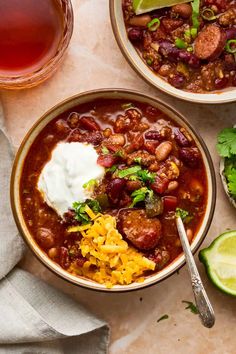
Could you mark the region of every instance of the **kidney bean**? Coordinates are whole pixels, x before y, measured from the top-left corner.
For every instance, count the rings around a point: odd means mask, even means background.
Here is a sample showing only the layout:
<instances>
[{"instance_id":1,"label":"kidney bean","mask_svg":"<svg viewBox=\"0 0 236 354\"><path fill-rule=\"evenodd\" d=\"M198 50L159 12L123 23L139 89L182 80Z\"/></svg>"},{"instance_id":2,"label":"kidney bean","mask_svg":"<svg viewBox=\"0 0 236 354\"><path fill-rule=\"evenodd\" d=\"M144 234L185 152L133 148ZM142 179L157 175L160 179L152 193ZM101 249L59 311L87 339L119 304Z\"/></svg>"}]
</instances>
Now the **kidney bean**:
<instances>
[{"instance_id":1,"label":"kidney bean","mask_svg":"<svg viewBox=\"0 0 236 354\"><path fill-rule=\"evenodd\" d=\"M168 212L169 211L175 211L178 202L177 197L173 196L164 196L163 199L164 207L164 211Z\"/></svg>"},{"instance_id":2,"label":"kidney bean","mask_svg":"<svg viewBox=\"0 0 236 354\"><path fill-rule=\"evenodd\" d=\"M192 13L192 9L191 5L183 3L184 4L178 4L173 6L171 10L173 12L180 15L182 18L186 19L190 17Z\"/></svg>"},{"instance_id":3,"label":"kidney bean","mask_svg":"<svg viewBox=\"0 0 236 354\"><path fill-rule=\"evenodd\" d=\"M70 128L67 123L67 122L62 119L58 119L60 120L57 120L55 124L56 130L58 134L58 135L63 136L64 136L69 133L70 129Z\"/></svg>"},{"instance_id":4,"label":"kidney bean","mask_svg":"<svg viewBox=\"0 0 236 354\"><path fill-rule=\"evenodd\" d=\"M43 227L41 228L39 228L37 232L35 237L40 246L46 249L48 249L54 246L55 244L55 237L51 230Z\"/></svg>"},{"instance_id":5,"label":"kidney bean","mask_svg":"<svg viewBox=\"0 0 236 354\"><path fill-rule=\"evenodd\" d=\"M168 251L163 247L159 248L155 248L155 250L151 252L148 256L149 259L156 263L156 268L157 270L161 270L169 261L170 259L170 255Z\"/></svg>"},{"instance_id":6,"label":"kidney bean","mask_svg":"<svg viewBox=\"0 0 236 354\"><path fill-rule=\"evenodd\" d=\"M89 117L85 116L80 118L79 123L80 128L91 131L100 131L101 129L99 125L95 120L93 117Z\"/></svg>"},{"instance_id":7,"label":"kidney bean","mask_svg":"<svg viewBox=\"0 0 236 354\"><path fill-rule=\"evenodd\" d=\"M179 49L175 47L171 41L167 40L162 40L158 42L159 46L159 50L158 52L166 58L168 58L169 61L173 62L177 62L179 57Z\"/></svg>"},{"instance_id":8,"label":"kidney bean","mask_svg":"<svg viewBox=\"0 0 236 354\"><path fill-rule=\"evenodd\" d=\"M227 40L234 39L236 38L236 27L229 27L231 28L227 28L225 31L226 35L226 38Z\"/></svg>"},{"instance_id":9,"label":"kidney bean","mask_svg":"<svg viewBox=\"0 0 236 354\"><path fill-rule=\"evenodd\" d=\"M142 27L146 27L149 22L151 21L151 19L150 15L148 15L144 14L146 15L141 15L132 17L129 21L129 24L132 26Z\"/></svg>"},{"instance_id":10,"label":"kidney bean","mask_svg":"<svg viewBox=\"0 0 236 354\"><path fill-rule=\"evenodd\" d=\"M149 131L145 133L145 139L152 140L163 140L163 138L160 133L160 131L154 130L149 130Z\"/></svg>"},{"instance_id":11,"label":"kidney bean","mask_svg":"<svg viewBox=\"0 0 236 354\"><path fill-rule=\"evenodd\" d=\"M83 267L84 263L88 260L86 258L81 255L82 256L78 256L76 260L76 263L78 267Z\"/></svg>"},{"instance_id":12,"label":"kidney bean","mask_svg":"<svg viewBox=\"0 0 236 354\"><path fill-rule=\"evenodd\" d=\"M228 83L229 79L225 77L221 78L216 78L215 81L215 88L218 89L222 89L226 87Z\"/></svg>"},{"instance_id":13,"label":"kidney bean","mask_svg":"<svg viewBox=\"0 0 236 354\"><path fill-rule=\"evenodd\" d=\"M128 30L128 37L130 40L130 41L134 42L139 41L141 40L143 36L142 34L142 30L139 28L132 28Z\"/></svg>"},{"instance_id":14,"label":"kidney bean","mask_svg":"<svg viewBox=\"0 0 236 354\"><path fill-rule=\"evenodd\" d=\"M197 58L195 54L190 53L184 50L180 50L179 53L179 59L185 63L187 63L190 67L197 68L200 66L200 62L199 58Z\"/></svg>"},{"instance_id":15,"label":"kidney bean","mask_svg":"<svg viewBox=\"0 0 236 354\"><path fill-rule=\"evenodd\" d=\"M169 76L168 81L170 84L176 88L180 89L183 88L186 81L185 77L181 74L179 73L177 74L176 74Z\"/></svg>"},{"instance_id":16,"label":"kidney bean","mask_svg":"<svg viewBox=\"0 0 236 354\"><path fill-rule=\"evenodd\" d=\"M200 161L201 156L199 151L198 148L194 147L185 147L179 150L180 159L188 166L194 168L198 166Z\"/></svg>"},{"instance_id":17,"label":"kidney bean","mask_svg":"<svg viewBox=\"0 0 236 354\"><path fill-rule=\"evenodd\" d=\"M174 127L173 130L176 142L177 142L179 146L184 147L190 146L188 145L190 144L188 140L185 136L180 130L178 127Z\"/></svg>"},{"instance_id":18,"label":"kidney bean","mask_svg":"<svg viewBox=\"0 0 236 354\"><path fill-rule=\"evenodd\" d=\"M224 62L224 66L226 70L231 71L232 71L236 70L236 62L233 54L227 54L229 53L225 54L224 54L223 58Z\"/></svg>"},{"instance_id":19,"label":"kidney bean","mask_svg":"<svg viewBox=\"0 0 236 354\"><path fill-rule=\"evenodd\" d=\"M107 186L106 189L108 196L112 203L116 204L120 199L122 191L123 191L126 185L126 180L124 179L118 178L114 178L116 179L112 179Z\"/></svg>"},{"instance_id":20,"label":"kidney bean","mask_svg":"<svg viewBox=\"0 0 236 354\"><path fill-rule=\"evenodd\" d=\"M166 193L169 193L177 189L179 185L180 184L176 181L170 181L168 185L168 187Z\"/></svg>"},{"instance_id":21,"label":"kidney bean","mask_svg":"<svg viewBox=\"0 0 236 354\"><path fill-rule=\"evenodd\" d=\"M151 106L148 106L146 109L146 113L149 115L153 117L157 117L161 115L162 113L160 110L155 107Z\"/></svg>"},{"instance_id":22,"label":"kidney bean","mask_svg":"<svg viewBox=\"0 0 236 354\"><path fill-rule=\"evenodd\" d=\"M158 141L146 141L144 144L145 151L146 149L149 153L154 155L155 153L155 151L159 143Z\"/></svg>"},{"instance_id":23,"label":"kidney bean","mask_svg":"<svg viewBox=\"0 0 236 354\"><path fill-rule=\"evenodd\" d=\"M162 178L157 175L155 178L155 180L150 186L152 190L158 194L163 194L165 192L168 187L169 181L166 177L162 177Z\"/></svg>"},{"instance_id":24,"label":"kidney bean","mask_svg":"<svg viewBox=\"0 0 236 354\"><path fill-rule=\"evenodd\" d=\"M77 128L79 123L79 119L80 117L78 113L76 112L72 112L67 119L67 122L70 128L73 129Z\"/></svg>"},{"instance_id":25,"label":"kidney bean","mask_svg":"<svg viewBox=\"0 0 236 354\"><path fill-rule=\"evenodd\" d=\"M106 167L104 168L109 168L113 166L117 161L117 157L111 154L107 154L103 155L99 155L97 161L97 163L101 166Z\"/></svg>"},{"instance_id":26,"label":"kidney bean","mask_svg":"<svg viewBox=\"0 0 236 354\"><path fill-rule=\"evenodd\" d=\"M170 141L167 141L163 142L157 147L155 151L156 157L158 161L163 161L167 158L170 153L172 149L172 143Z\"/></svg>"},{"instance_id":27,"label":"kidney bean","mask_svg":"<svg viewBox=\"0 0 236 354\"><path fill-rule=\"evenodd\" d=\"M59 254L59 262L62 267L62 268L66 269L68 268L70 264L68 252L68 249L64 247L60 247Z\"/></svg>"}]
</instances>

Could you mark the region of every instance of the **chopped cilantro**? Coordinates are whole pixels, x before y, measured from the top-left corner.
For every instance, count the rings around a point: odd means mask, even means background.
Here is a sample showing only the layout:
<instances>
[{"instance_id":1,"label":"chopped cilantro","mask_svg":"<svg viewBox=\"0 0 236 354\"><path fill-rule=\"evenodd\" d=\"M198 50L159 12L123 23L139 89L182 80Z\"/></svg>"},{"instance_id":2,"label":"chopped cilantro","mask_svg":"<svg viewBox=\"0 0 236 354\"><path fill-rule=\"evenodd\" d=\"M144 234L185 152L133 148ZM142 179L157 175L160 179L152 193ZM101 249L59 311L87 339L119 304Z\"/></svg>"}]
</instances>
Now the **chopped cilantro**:
<instances>
[{"instance_id":1,"label":"chopped cilantro","mask_svg":"<svg viewBox=\"0 0 236 354\"><path fill-rule=\"evenodd\" d=\"M145 199L147 195L151 197L153 196L153 191L147 188L147 187L143 187L139 189L134 191L131 195L132 199L133 197L132 205L131 203L130 207L133 207L138 203L145 200Z\"/></svg>"},{"instance_id":2,"label":"chopped cilantro","mask_svg":"<svg viewBox=\"0 0 236 354\"><path fill-rule=\"evenodd\" d=\"M121 178L127 177L127 176L135 174L142 169L141 168L140 166L135 166L125 169L119 171L118 173L118 177Z\"/></svg>"},{"instance_id":3,"label":"chopped cilantro","mask_svg":"<svg viewBox=\"0 0 236 354\"><path fill-rule=\"evenodd\" d=\"M137 173L137 175L141 181L145 182L144 183L148 182L153 183L155 179L155 173L150 172L147 170L139 170Z\"/></svg>"},{"instance_id":4,"label":"chopped cilantro","mask_svg":"<svg viewBox=\"0 0 236 354\"><path fill-rule=\"evenodd\" d=\"M109 154L109 149L108 151L107 147L103 146L101 150L103 154Z\"/></svg>"},{"instance_id":5,"label":"chopped cilantro","mask_svg":"<svg viewBox=\"0 0 236 354\"><path fill-rule=\"evenodd\" d=\"M236 128L225 128L219 133L218 138L217 149L221 157L231 157L232 155L236 155Z\"/></svg>"},{"instance_id":6,"label":"chopped cilantro","mask_svg":"<svg viewBox=\"0 0 236 354\"><path fill-rule=\"evenodd\" d=\"M187 307L186 305L185 309L189 309L193 314L198 314L199 312L195 304L194 303L189 301L184 300L181 302L187 304Z\"/></svg>"},{"instance_id":7,"label":"chopped cilantro","mask_svg":"<svg viewBox=\"0 0 236 354\"><path fill-rule=\"evenodd\" d=\"M90 218L86 212L85 209L86 205L90 207L93 211L95 214L101 211L101 208L99 202L96 200L88 199L84 201L86 202L74 202L73 204L73 208L76 214L75 217L75 219L79 222L83 224L87 224L90 223Z\"/></svg>"},{"instance_id":8,"label":"chopped cilantro","mask_svg":"<svg viewBox=\"0 0 236 354\"><path fill-rule=\"evenodd\" d=\"M180 217L184 222L189 215L189 212L185 210L180 208L176 208L176 216L179 217Z\"/></svg>"},{"instance_id":9,"label":"chopped cilantro","mask_svg":"<svg viewBox=\"0 0 236 354\"><path fill-rule=\"evenodd\" d=\"M170 317L166 314L162 316L156 321L159 322L160 322L160 321L168 319Z\"/></svg>"},{"instance_id":10,"label":"chopped cilantro","mask_svg":"<svg viewBox=\"0 0 236 354\"><path fill-rule=\"evenodd\" d=\"M137 175L131 175L130 177L129 175L129 180L133 181L137 181L139 179Z\"/></svg>"},{"instance_id":11,"label":"chopped cilantro","mask_svg":"<svg viewBox=\"0 0 236 354\"><path fill-rule=\"evenodd\" d=\"M117 168L117 165L113 165L112 167L106 169L106 173L114 173Z\"/></svg>"},{"instance_id":12,"label":"chopped cilantro","mask_svg":"<svg viewBox=\"0 0 236 354\"><path fill-rule=\"evenodd\" d=\"M92 179L90 180L84 184L83 183L83 188L86 189L93 189L93 186L94 188L97 184L97 180L96 179Z\"/></svg>"},{"instance_id":13,"label":"chopped cilantro","mask_svg":"<svg viewBox=\"0 0 236 354\"><path fill-rule=\"evenodd\" d=\"M228 181L228 188L230 193L235 197L236 197L236 168L232 168L230 173L227 177Z\"/></svg>"},{"instance_id":14,"label":"chopped cilantro","mask_svg":"<svg viewBox=\"0 0 236 354\"><path fill-rule=\"evenodd\" d=\"M123 158L124 156L124 152L121 150L117 150L119 151L116 151L114 155L117 157L119 157Z\"/></svg>"}]
</instances>

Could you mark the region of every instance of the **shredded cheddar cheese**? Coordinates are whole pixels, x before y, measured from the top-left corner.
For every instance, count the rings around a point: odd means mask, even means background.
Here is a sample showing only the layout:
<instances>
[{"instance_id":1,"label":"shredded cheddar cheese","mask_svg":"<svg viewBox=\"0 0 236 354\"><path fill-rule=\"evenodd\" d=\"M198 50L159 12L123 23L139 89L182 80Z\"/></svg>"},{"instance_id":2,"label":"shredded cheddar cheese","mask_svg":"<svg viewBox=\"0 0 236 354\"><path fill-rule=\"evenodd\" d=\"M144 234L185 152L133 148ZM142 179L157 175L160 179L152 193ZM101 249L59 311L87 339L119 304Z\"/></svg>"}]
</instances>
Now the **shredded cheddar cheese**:
<instances>
[{"instance_id":1,"label":"shredded cheddar cheese","mask_svg":"<svg viewBox=\"0 0 236 354\"><path fill-rule=\"evenodd\" d=\"M144 280L143 276L145 271L151 270L155 270L155 263L145 257L126 242L116 228L116 219L109 215L96 214L92 215L89 210L88 213L93 219L93 223L81 226L71 228L67 231L74 232L81 232L82 237L80 244L81 253L87 260L81 268L74 261L69 270L72 273L86 277L99 283L105 284L108 289L117 284L129 284L135 281L140 282Z\"/></svg>"}]
</instances>

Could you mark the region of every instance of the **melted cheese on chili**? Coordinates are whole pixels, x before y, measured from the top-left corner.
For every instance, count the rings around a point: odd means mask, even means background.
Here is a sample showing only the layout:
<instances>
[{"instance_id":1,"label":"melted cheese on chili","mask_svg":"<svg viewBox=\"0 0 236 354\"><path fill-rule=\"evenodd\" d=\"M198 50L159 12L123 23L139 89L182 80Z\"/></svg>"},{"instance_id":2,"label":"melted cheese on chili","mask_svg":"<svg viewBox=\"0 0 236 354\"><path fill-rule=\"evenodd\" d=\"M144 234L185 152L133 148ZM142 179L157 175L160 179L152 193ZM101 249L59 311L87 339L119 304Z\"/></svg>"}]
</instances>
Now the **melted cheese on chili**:
<instances>
[{"instance_id":1,"label":"melted cheese on chili","mask_svg":"<svg viewBox=\"0 0 236 354\"><path fill-rule=\"evenodd\" d=\"M40 174L37 186L45 202L57 212L62 217L65 212L71 207L75 201L83 201L91 196L92 192L85 189L83 185L92 179L100 180L105 174L105 169L97 164L98 154L92 145L78 142L72 142L70 143L59 143L54 149L50 161L47 162Z\"/></svg>"}]
</instances>

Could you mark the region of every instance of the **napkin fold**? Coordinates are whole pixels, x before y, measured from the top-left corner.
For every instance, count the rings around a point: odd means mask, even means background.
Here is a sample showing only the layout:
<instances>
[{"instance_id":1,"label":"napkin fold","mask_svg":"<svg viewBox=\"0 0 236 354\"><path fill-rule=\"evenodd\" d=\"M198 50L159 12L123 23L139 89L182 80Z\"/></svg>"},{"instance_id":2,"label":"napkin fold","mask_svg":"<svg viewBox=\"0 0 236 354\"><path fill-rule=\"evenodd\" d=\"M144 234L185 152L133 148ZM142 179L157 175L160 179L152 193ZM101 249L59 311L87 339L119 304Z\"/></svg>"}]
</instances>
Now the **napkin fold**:
<instances>
[{"instance_id":1,"label":"napkin fold","mask_svg":"<svg viewBox=\"0 0 236 354\"><path fill-rule=\"evenodd\" d=\"M3 114L0 110L0 235L0 354L103 354L108 352L109 328L107 324L94 316L69 297L41 281L22 269L14 268L24 254L24 243L19 235L11 213L9 190L10 177L13 154L9 140L4 132Z\"/></svg>"}]
</instances>

